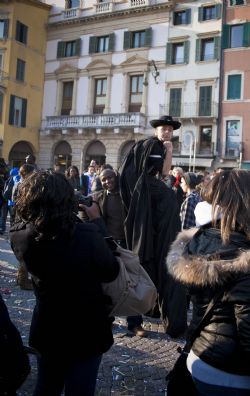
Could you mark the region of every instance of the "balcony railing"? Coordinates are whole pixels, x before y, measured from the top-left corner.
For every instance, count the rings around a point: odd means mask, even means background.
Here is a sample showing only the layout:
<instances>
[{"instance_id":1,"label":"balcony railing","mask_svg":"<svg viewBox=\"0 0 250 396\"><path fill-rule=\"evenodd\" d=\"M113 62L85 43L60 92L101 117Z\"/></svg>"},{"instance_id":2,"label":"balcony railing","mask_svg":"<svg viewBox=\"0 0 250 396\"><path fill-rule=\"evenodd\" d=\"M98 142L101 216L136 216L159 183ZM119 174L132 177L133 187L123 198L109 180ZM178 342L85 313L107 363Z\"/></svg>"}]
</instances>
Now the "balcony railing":
<instances>
[{"instance_id":1,"label":"balcony railing","mask_svg":"<svg viewBox=\"0 0 250 396\"><path fill-rule=\"evenodd\" d=\"M175 105L171 104L165 105L160 105L160 113L161 115L165 114L169 114L174 117L181 118L185 118L212 117L217 118L218 116L218 103L216 102L212 102L205 105L198 102L193 102L195 103L184 103Z\"/></svg>"},{"instance_id":2,"label":"balcony railing","mask_svg":"<svg viewBox=\"0 0 250 396\"><path fill-rule=\"evenodd\" d=\"M101 2L94 5L95 7L95 12L98 13L112 12L114 9L114 4L111 0L111 2Z\"/></svg>"},{"instance_id":3,"label":"balcony railing","mask_svg":"<svg viewBox=\"0 0 250 396\"><path fill-rule=\"evenodd\" d=\"M149 4L149 0L130 0L130 6L131 8L144 6L148 6Z\"/></svg>"},{"instance_id":4,"label":"balcony railing","mask_svg":"<svg viewBox=\"0 0 250 396\"><path fill-rule=\"evenodd\" d=\"M63 14L64 19L68 19L75 18L79 17L80 13L80 9L78 8L70 8L72 9L67 9L63 10L62 14Z\"/></svg>"},{"instance_id":5,"label":"balcony railing","mask_svg":"<svg viewBox=\"0 0 250 396\"><path fill-rule=\"evenodd\" d=\"M144 115L140 113L119 113L115 114L102 114L86 115L64 116L50 116L46 117L46 120L43 125L43 129L49 130L54 129L93 129L110 128L141 127L145 127L146 120Z\"/></svg>"},{"instance_id":6,"label":"balcony railing","mask_svg":"<svg viewBox=\"0 0 250 396\"><path fill-rule=\"evenodd\" d=\"M59 14L51 14L49 18L49 23L54 23L72 19L82 18L92 16L96 14L106 13L111 12L117 12L131 9L136 8L142 8L148 6L159 4L164 4L169 3L169 7L172 6L172 0L130 0L127 2L116 2L111 0L103 1L96 0L96 3L92 4L91 6L87 5L85 9L84 5L84 1L81 6L77 8L69 8L65 9Z\"/></svg>"}]
</instances>

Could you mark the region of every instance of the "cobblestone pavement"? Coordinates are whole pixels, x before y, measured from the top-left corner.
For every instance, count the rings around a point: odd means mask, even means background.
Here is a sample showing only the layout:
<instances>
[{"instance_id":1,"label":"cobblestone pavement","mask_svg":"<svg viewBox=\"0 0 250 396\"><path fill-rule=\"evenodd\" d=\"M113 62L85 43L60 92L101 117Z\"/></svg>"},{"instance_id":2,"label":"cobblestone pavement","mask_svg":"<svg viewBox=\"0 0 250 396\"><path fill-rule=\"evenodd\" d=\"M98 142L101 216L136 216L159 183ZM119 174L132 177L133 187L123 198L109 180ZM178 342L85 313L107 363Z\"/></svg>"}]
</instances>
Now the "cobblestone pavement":
<instances>
[{"instance_id":1,"label":"cobblestone pavement","mask_svg":"<svg viewBox=\"0 0 250 396\"><path fill-rule=\"evenodd\" d=\"M179 345L183 345L183 340L179 339L170 339L164 332L159 320L148 318L144 318L144 326L148 331L148 338L141 338L136 336L132 337L127 336L126 331L126 322L124 318L116 318L113 330L115 342L112 348L103 357L98 376L96 392L96 396L127 396L131 395L136 396L163 396L167 394L166 389L165 377L167 372L172 366L178 354L176 350ZM30 321L35 299L32 291L22 291L16 284L15 273L16 275L17 262L8 242L7 236L4 237L0 236L0 291L8 307L11 318L18 328L23 338L24 344L28 345L28 336ZM32 368L31 374L18 392L18 396L31 396L37 372L36 363L36 357L30 356Z\"/></svg>"}]
</instances>

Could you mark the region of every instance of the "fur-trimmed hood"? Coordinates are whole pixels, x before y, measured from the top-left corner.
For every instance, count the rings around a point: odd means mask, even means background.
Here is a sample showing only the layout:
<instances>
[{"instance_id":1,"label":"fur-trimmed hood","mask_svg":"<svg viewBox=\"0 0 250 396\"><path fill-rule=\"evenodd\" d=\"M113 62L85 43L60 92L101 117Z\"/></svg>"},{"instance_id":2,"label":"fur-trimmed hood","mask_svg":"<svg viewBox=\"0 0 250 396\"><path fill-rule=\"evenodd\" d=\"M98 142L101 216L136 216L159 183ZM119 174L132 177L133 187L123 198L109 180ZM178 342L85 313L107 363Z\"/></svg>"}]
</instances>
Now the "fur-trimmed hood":
<instances>
[{"instance_id":1,"label":"fur-trimmed hood","mask_svg":"<svg viewBox=\"0 0 250 396\"><path fill-rule=\"evenodd\" d=\"M239 254L235 259L225 260L217 258L215 253L212 257L197 255L183 255L184 249L198 231L197 227L192 229L181 231L171 246L166 260L169 273L176 279L188 286L198 286L200 287L209 286L213 287L222 285L235 278L250 275L250 250L241 250Z\"/></svg>"}]
</instances>

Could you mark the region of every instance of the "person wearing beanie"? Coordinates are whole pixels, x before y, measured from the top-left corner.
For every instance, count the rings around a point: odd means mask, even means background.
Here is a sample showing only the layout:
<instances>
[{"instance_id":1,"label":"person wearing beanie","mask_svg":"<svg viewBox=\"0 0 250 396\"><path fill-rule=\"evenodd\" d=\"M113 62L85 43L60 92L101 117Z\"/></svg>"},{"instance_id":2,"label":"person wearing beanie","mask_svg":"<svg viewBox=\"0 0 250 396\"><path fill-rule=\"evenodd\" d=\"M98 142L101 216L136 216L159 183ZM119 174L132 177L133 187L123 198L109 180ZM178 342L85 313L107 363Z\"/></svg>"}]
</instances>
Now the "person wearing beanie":
<instances>
[{"instance_id":1,"label":"person wearing beanie","mask_svg":"<svg viewBox=\"0 0 250 396\"><path fill-rule=\"evenodd\" d=\"M180 212L180 216L182 229L188 229L196 226L194 211L196 206L201 200L199 193L195 189L197 184L199 184L199 180L196 174L192 172L185 172L181 178L181 187L183 191L186 195L185 199L181 206Z\"/></svg>"}]
</instances>

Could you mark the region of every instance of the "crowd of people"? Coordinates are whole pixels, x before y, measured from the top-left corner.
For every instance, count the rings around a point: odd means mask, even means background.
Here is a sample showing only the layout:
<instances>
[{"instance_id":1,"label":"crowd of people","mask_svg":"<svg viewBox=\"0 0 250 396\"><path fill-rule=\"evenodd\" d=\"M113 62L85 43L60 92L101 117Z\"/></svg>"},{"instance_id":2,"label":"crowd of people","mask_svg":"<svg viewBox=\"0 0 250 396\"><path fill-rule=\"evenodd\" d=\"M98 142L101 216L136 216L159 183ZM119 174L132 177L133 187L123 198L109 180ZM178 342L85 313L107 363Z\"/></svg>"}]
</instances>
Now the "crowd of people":
<instances>
[{"instance_id":1,"label":"crowd of people","mask_svg":"<svg viewBox=\"0 0 250 396\"><path fill-rule=\"evenodd\" d=\"M11 223L10 234L11 246L19 262L17 281L22 288L34 288L36 299L30 330L30 345L38 351L38 378L33 396L60 396L64 387L66 396L93 396L98 369L102 356L113 344L112 329L113 318L108 315L106 304L108 297L103 294L101 283L114 281L119 272L119 264L103 237L111 237L119 245L134 252L154 283L158 293L157 301L149 316L161 318L166 333L173 337L186 337L187 369L191 376L196 396L246 396L250 393L250 172L237 169L198 173L186 171L179 167L171 169L173 131L181 125L169 115L150 122L155 131L155 136L136 142L127 155L119 171L108 164L99 166L93 159L82 175L74 164L64 171L57 165L50 171L39 170L34 159L29 156L19 170L14 168L2 184L0 232L5 232L8 211ZM143 316L127 316L128 335L144 337L148 335L143 326ZM78 317L81 310L91 325L91 329ZM192 315L191 324L187 320L187 312L191 299Z\"/></svg>"}]
</instances>

